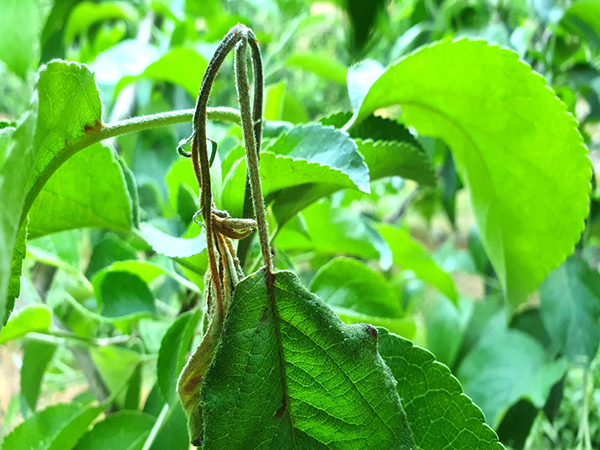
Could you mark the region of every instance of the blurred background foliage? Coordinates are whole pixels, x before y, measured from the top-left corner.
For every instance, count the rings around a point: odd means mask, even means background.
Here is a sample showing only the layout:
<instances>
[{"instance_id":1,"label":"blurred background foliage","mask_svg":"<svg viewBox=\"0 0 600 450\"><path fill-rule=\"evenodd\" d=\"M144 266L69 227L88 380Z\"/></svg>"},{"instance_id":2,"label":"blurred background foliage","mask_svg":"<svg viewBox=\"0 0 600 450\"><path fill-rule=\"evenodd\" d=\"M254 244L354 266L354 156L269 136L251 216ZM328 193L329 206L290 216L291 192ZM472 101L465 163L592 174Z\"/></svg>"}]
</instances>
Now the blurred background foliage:
<instances>
[{"instance_id":1,"label":"blurred background foliage","mask_svg":"<svg viewBox=\"0 0 600 450\"><path fill-rule=\"evenodd\" d=\"M510 48L542 75L576 119L596 167L600 152L600 2L536 0L332 0L141 0L137 1L5 0L0 5L0 121L15 123L28 107L39 67L56 57L88 64L95 73L104 108L104 122L165 111L193 108L205 66L223 35L238 21L254 29L263 51L266 87L265 118L274 124L314 122L335 112L353 110L346 81L351 66L366 61L349 73L366 78L419 47L435 41L469 37ZM344 189L306 208L282 228L275 238L278 268L291 268L346 321L374 320L428 349L451 368L507 447L518 449L568 449L589 441L591 448L600 448L600 367L597 361L600 308L599 276L600 196L593 179L590 216L575 255L563 266L565 282L556 271L509 321L497 279L479 240L468 199L447 146L440 140L418 137L436 172L436 187L424 188L395 176L372 182L372 194ZM29 314L46 339L11 340L1 349L0 406L4 435L34 410L59 401L89 401L89 391L99 399L103 391L118 392L115 409L140 409L157 417L164 402L156 389L156 363L163 338L177 316L199 305L205 254L166 256L153 247L150 234L84 228L29 240L16 314ZM140 219L157 235L193 238L200 232L191 219L197 208L198 194L189 164L175 153L177 143L191 133L190 123L112 138L111 142L137 183ZM240 153L240 127L209 122L209 136L218 141L217 201L234 208L240 189L233 176ZM120 305L130 293L106 292L99 288L106 277L131 288L150 310L111 318L105 303ZM374 231L373 222L402 223L415 252L400 256ZM181 410L169 418L153 448L187 448L187 434ZM236 106L236 93L229 59L213 90L210 106ZM564 336L564 317L575 317L570 323L582 335ZM252 248L245 264L246 272L255 269L257 250ZM536 374L538 383L523 383L524 373ZM354 284L335 279L335 273L357 280ZM396 119L399 111L385 110L387 116ZM350 312L348 297L360 306ZM49 310L55 331L48 330ZM394 257L404 258L399 271ZM369 301L376 293L381 305Z\"/></svg>"}]
</instances>

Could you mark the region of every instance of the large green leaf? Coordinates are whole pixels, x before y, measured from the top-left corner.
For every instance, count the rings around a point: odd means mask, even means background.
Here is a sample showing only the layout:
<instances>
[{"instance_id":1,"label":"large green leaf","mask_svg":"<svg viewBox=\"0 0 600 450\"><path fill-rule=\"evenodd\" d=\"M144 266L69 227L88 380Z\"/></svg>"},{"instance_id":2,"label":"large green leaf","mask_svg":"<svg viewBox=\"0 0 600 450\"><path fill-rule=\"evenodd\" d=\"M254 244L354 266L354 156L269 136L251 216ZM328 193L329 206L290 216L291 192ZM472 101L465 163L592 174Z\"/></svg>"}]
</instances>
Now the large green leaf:
<instances>
[{"instance_id":1,"label":"large green leaf","mask_svg":"<svg viewBox=\"0 0 600 450\"><path fill-rule=\"evenodd\" d=\"M486 325L485 333L478 343L462 362L458 371L458 377L461 381L465 391L484 412L487 423L496 428L511 405L524 398L530 400L538 409L543 407L552 387L563 375L568 366L567 359L550 360L537 340L522 331L507 328L505 312L501 312L492 318Z\"/></svg>"},{"instance_id":2,"label":"large green leaf","mask_svg":"<svg viewBox=\"0 0 600 450\"><path fill-rule=\"evenodd\" d=\"M580 256L574 255L567 259L561 266L550 273L540 286L541 315L544 326L549 335L555 350L566 355L573 361L577 361L581 356L586 356L589 362L596 357L600 343L600 274L596 271L591 270L588 263Z\"/></svg>"},{"instance_id":3,"label":"large green leaf","mask_svg":"<svg viewBox=\"0 0 600 450\"><path fill-rule=\"evenodd\" d=\"M346 324L361 323L367 323L377 326L384 326L396 333L410 338L414 337L416 329L413 319L405 316L400 303L400 295L393 290L381 274L362 262L349 258L336 258L326 264L316 273L311 282L310 290L330 306Z\"/></svg>"},{"instance_id":4,"label":"large green leaf","mask_svg":"<svg viewBox=\"0 0 600 450\"><path fill-rule=\"evenodd\" d=\"M75 448L77 450L141 450L147 437L151 430L156 419L152 415L137 411L126 411L117 412L109 415L103 420L95 424L93 428L82 437Z\"/></svg>"},{"instance_id":5,"label":"large green leaf","mask_svg":"<svg viewBox=\"0 0 600 450\"><path fill-rule=\"evenodd\" d=\"M41 21L40 6L38 0L3 0L0 4L0 27L3 35L0 41L0 60L5 62L9 70L19 75L21 78L26 79L28 70L33 66L34 59L36 55L38 34L40 30Z\"/></svg>"},{"instance_id":6,"label":"large green leaf","mask_svg":"<svg viewBox=\"0 0 600 450\"><path fill-rule=\"evenodd\" d=\"M5 437L2 448L6 450L71 450L76 444L78 440L87 430L91 422L105 409L107 405L94 406L84 405L74 402L69 404L59 404L51 406L38 413L32 415Z\"/></svg>"},{"instance_id":7,"label":"large green leaf","mask_svg":"<svg viewBox=\"0 0 600 450\"><path fill-rule=\"evenodd\" d=\"M13 252L10 270L10 276L5 310L6 314L4 318L3 324L6 324L14 308L16 300L20 293L21 287L21 283L20 278L22 273L23 261L26 255L27 247L27 225L28 221L26 221L19 231Z\"/></svg>"},{"instance_id":8,"label":"large green leaf","mask_svg":"<svg viewBox=\"0 0 600 450\"><path fill-rule=\"evenodd\" d=\"M419 279L429 282L450 299L455 302L457 301L457 293L452 279L449 274L441 269L435 262L426 248L411 237L407 231L387 224L380 224L375 227L388 243L392 252L393 263L404 270L412 270Z\"/></svg>"},{"instance_id":9,"label":"large green leaf","mask_svg":"<svg viewBox=\"0 0 600 450\"><path fill-rule=\"evenodd\" d=\"M102 144L97 143L76 154L63 164L50 178L38 195L30 211L29 237L33 239L47 234L78 228L90 227L109 228L120 230L129 230L132 224L132 205L128 193L124 175L112 149Z\"/></svg>"},{"instance_id":10,"label":"large green leaf","mask_svg":"<svg viewBox=\"0 0 600 450\"><path fill-rule=\"evenodd\" d=\"M426 350L415 346L409 341L380 328L379 333L378 351L396 379L398 391L417 445L419 449L451 450L456 449L500 450L504 448L498 441L496 434L485 424L482 412L462 391L460 384L447 367L436 361L433 355Z\"/></svg>"},{"instance_id":11,"label":"large green leaf","mask_svg":"<svg viewBox=\"0 0 600 450\"><path fill-rule=\"evenodd\" d=\"M263 270L241 281L237 286L224 326L222 338L203 383L201 394L205 428L203 445L204 450L217 449L309 448L320 449L415 449L391 375L377 352L377 331L370 325L344 325L320 299L307 291L292 272L276 272L273 298L269 300Z\"/></svg>"},{"instance_id":12,"label":"large green leaf","mask_svg":"<svg viewBox=\"0 0 600 450\"><path fill-rule=\"evenodd\" d=\"M476 219L484 244L504 289L512 305L517 305L571 252L584 226L583 220L588 212L588 195L590 188L591 165L574 121L564 106L546 86L543 78L536 74L511 51L490 46L482 41L461 40L436 44L420 50L390 67L372 86L355 117L358 123L377 109L396 104L401 105L404 123L415 127L420 134L442 138L452 149L458 171L470 192Z\"/></svg>"}]
</instances>

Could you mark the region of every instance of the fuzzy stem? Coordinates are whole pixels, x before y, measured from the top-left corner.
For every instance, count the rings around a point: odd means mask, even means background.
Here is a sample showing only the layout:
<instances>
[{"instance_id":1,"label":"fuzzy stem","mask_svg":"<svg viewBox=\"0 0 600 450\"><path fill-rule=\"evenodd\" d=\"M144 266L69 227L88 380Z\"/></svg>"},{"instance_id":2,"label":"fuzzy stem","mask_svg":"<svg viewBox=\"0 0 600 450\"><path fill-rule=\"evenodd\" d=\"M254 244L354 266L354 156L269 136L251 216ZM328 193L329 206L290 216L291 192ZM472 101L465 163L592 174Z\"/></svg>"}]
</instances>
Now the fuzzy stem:
<instances>
[{"instance_id":1,"label":"fuzzy stem","mask_svg":"<svg viewBox=\"0 0 600 450\"><path fill-rule=\"evenodd\" d=\"M259 172L258 143L255 137L256 123L251 114L248 80L246 65L246 50L247 42L245 38L237 44L235 52L235 63L236 83L240 107L241 123L247 157L247 164L257 225L262 256L269 278L272 271L272 266L265 207L263 198ZM257 42L252 30L247 29L243 32L248 41ZM259 114L259 122L263 111L254 111L255 115Z\"/></svg>"},{"instance_id":2,"label":"fuzzy stem","mask_svg":"<svg viewBox=\"0 0 600 450\"><path fill-rule=\"evenodd\" d=\"M63 151L59 153L43 171L27 194L21 216L19 228L21 227L33 203L48 180L64 162L77 153L89 146L106 139L124 134L181 123L188 122L193 118L193 110L190 109L137 117L113 123L103 125L99 130L70 141ZM211 120L239 123L240 119L238 111L232 108L209 108L207 112L207 118Z\"/></svg>"}]
</instances>

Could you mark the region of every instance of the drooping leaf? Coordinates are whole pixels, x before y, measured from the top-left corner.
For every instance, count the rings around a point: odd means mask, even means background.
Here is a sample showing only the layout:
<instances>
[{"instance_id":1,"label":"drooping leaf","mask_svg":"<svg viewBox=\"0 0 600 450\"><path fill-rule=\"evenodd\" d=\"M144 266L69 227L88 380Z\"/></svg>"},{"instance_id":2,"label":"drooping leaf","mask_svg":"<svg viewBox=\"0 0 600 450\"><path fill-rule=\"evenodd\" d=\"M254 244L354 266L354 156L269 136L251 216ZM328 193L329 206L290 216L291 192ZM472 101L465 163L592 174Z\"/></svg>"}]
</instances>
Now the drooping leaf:
<instances>
[{"instance_id":1,"label":"drooping leaf","mask_svg":"<svg viewBox=\"0 0 600 450\"><path fill-rule=\"evenodd\" d=\"M202 316L201 311L195 311L186 313L179 316L169 329L162 339L157 361L157 384L160 392L165 402L170 402L176 399L176 392L177 380L186 360L186 355L189 349L196 328Z\"/></svg>"},{"instance_id":2,"label":"drooping leaf","mask_svg":"<svg viewBox=\"0 0 600 450\"><path fill-rule=\"evenodd\" d=\"M82 436L74 450L142 450L144 443L152 428L156 419L151 415L138 411L132 411L124 410L109 415L103 420L96 423L92 429Z\"/></svg>"},{"instance_id":3,"label":"drooping leaf","mask_svg":"<svg viewBox=\"0 0 600 450\"><path fill-rule=\"evenodd\" d=\"M43 332L48 330L50 326L52 318L52 311L49 306L43 305L35 304L26 306L16 314L12 316L5 326L0 332L0 344L23 336L30 332Z\"/></svg>"},{"instance_id":4,"label":"drooping leaf","mask_svg":"<svg viewBox=\"0 0 600 450\"><path fill-rule=\"evenodd\" d=\"M30 211L29 235L31 239L49 234L72 229L88 227L109 228L120 230L129 230L132 225L132 203L128 193L127 186L120 164L116 159L113 150L102 144L98 143L87 148L68 159L50 178L39 193Z\"/></svg>"},{"instance_id":5,"label":"drooping leaf","mask_svg":"<svg viewBox=\"0 0 600 450\"><path fill-rule=\"evenodd\" d=\"M329 55L310 52L312 53L295 53L288 57L286 61L286 65L299 68L313 73L324 79L330 79L341 85L345 85L348 69L340 63L336 61Z\"/></svg>"},{"instance_id":6,"label":"drooping leaf","mask_svg":"<svg viewBox=\"0 0 600 450\"><path fill-rule=\"evenodd\" d=\"M543 407L552 387L563 375L568 366L567 359L550 360L539 343L533 338L521 331L507 328L506 315L502 312L493 317L486 325L485 332L478 343L462 362L458 370L458 377L461 381L465 391L484 412L487 423L494 427L498 426L510 406L523 398L528 399L538 408Z\"/></svg>"},{"instance_id":7,"label":"drooping leaf","mask_svg":"<svg viewBox=\"0 0 600 450\"><path fill-rule=\"evenodd\" d=\"M590 162L573 118L566 113L564 106L545 85L545 81L519 60L516 54L508 50L489 46L483 41L462 40L435 44L420 50L390 67L372 86L356 116L358 123L377 109L396 104L401 105L404 123L415 127L419 134L443 138L453 151L457 169L470 192L476 218L484 244L504 289L512 305L516 306L571 252L584 226L583 221L588 212L588 195L590 187Z\"/></svg>"},{"instance_id":8,"label":"drooping leaf","mask_svg":"<svg viewBox=\"0 0 600 450\"><path fill-rule=\"evenodd\" d=\"M34 59L36 55L38 34L40 30L41 22L40 6L38 0L5 0L0 3L0 29L3 30L3 35L0 41L0 60L4 61L10 71L14 72L22 78L26 80L28 70L33 66ZM22 24L27 26L18 26L18 24Z\"/></svg>"},{"instance_id":9,"label":"drooping leaf","mask_svg":"<svg viewBox=\"0 0 600 450\"><path fill-rule=\"evenodd\" d=\"M155 81L166 81L181 86L194 98L198 95L201 79L201 75L206 69L207 65L207 61L193 49L187 48L174 48L150 64L141 74L134 76L126 76L119 81L115 90L115 96L129 83L144 79L151 79ZM175 66L178 70L172 70Z\"/></svg>"},{"instance_id":10,"label":"drooping leaf","mask_svg":"<svg viewBox=\"0 0 600 450\"><path fill-rule=\"evenodd\" d=\"M393 263L404 270L412 270L415 274L417 278L430 283L451 300L456 303L457 301L457 292L453 281L449 274L444 271L436 264L431 255L425 247L413 239L406 230L394 227L388 224L379 224L375 227L388 243L392 252Z\"/></svg>"},{"instance_id":11,"label":"drooping leaf","mask_svg":"<svg viewBox=\"0 0 600 450\"><path fill-rule=\"evenodd\" d=\"M48 364L52 358L57 347L55 343L39 340L29 339L25 341L23 348L23 362L20 374L20 384L21 392L29 408L35 412L38 398L44 373Z\"/></svg>"},{"instance_id":12,"label":"drooping leaf","mask_svg":"<svg viewBox=\"0 0 600 450\"><path fill-rule=\"evenodd\" d=\"M96 298L101 308L101 314L106 317L111 318L121 318L141 315L156 314L156 309L154 302L154 298L147 285L140 277L129 272L123 271L102 271L96 275L92 281Z\"/></svg>"},{"instance_id":13,"label":"drooping leaf","mask_svg":"<svg viewBox=\"0 0 600 450\"><path fill-rule=\"evenodd\" d=\"M462 391L460 384L447 367L436 361L433 355L426 350L416 346L410 341L390 333L386 329L379 328L378 351L397 381L397 389L402 401L417 447L423 449L449 450L454 449L500 450L504 448L491 428L486 425L481 410Z\"/></svg>"},{"instance_id":14,"label":"drooping leaf","mask_svg":"<svg viewBox=\"0 0 600 450\"><path fill-rule=\"evenodd\" d=\"M544 326L550 337L554 349L558 352L566 355L574 362L584 355L590 361L596 357L600 343L600 274L590 269L589 265L581 256L573 255L566 260L561 266L550 273L540 286L541 316Z\"/></svg>"},{"instance_id":15,"label":"drooping leaf","mask_svg":"<svg viewBox=\"0 0 600 450\"><path fill-rule=\"evenodd\" d=\"M413 319L405 316L400 304L400 296L394 292L381 274L362 262L349 258L336 258L327 263L316 273L311 282L310 290L331 307L346 324L360 323L368 323L375 326L387 326L396 333L412 338L416 329Z\"/></svg>"},{"instance_id":16,"label":"drooping leaf","mask_svg":"<svg viewBox=\"0 0 600 450\"><path fill-rule=\"evenodd\" d=\"M107 405L94 406L81 404L74 402L69 404L59 404L51 406L31 416L4 438L2 450L72 450L79 439L87 430L91 422L105 409Z\"/></svg>"},{"instance_id":17,"label":"drooping leaf","mask_svg":"<svg viewBox=\"0 0 600 450\"><path fill-rule=\"evenodd\" d=\"M292 272L276 272L273 299L269 299L262 270L244 279L237 285L232 303L225 320L223 335L201 390L205 428L203 448L256 449L268 448L415 449L391 376L377 352L377 330L369 325L345 325L315 296L309 293Z\"/></svg>"}]
</instances>

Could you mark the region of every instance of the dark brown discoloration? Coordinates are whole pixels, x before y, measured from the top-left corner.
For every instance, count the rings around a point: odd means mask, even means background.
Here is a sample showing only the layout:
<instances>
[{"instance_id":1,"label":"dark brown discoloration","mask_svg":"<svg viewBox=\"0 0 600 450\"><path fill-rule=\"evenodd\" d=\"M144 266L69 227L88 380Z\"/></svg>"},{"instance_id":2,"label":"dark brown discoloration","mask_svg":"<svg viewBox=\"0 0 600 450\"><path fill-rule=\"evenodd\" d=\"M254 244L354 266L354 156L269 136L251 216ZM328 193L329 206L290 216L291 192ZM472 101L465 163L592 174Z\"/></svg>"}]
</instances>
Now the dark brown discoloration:
<instances>
[{"instance_id":1,"label":"dark brown discoloration","mask_svg":"<svg viewBox=\"0 0 600 450\"><path fill-rule=\"evenodd\" d=\"M377 340L378 336L378 332L376 328L369 324L365 324L364 328L366 333L370 336L375 340Z\"/></svg>"},{"instance_id":2,"label":"dark brown discoloration","mask_svg":"<svg viewBox=\"0 0 600 450\"><path fill-rule=\"evenodd\" d=\"M96 119L93 126L88 124L87 123L84 127L84 132L87 134L91 134L91 133L99 131L102 125L100 121Z\"/></svg>"}]
</instances>

